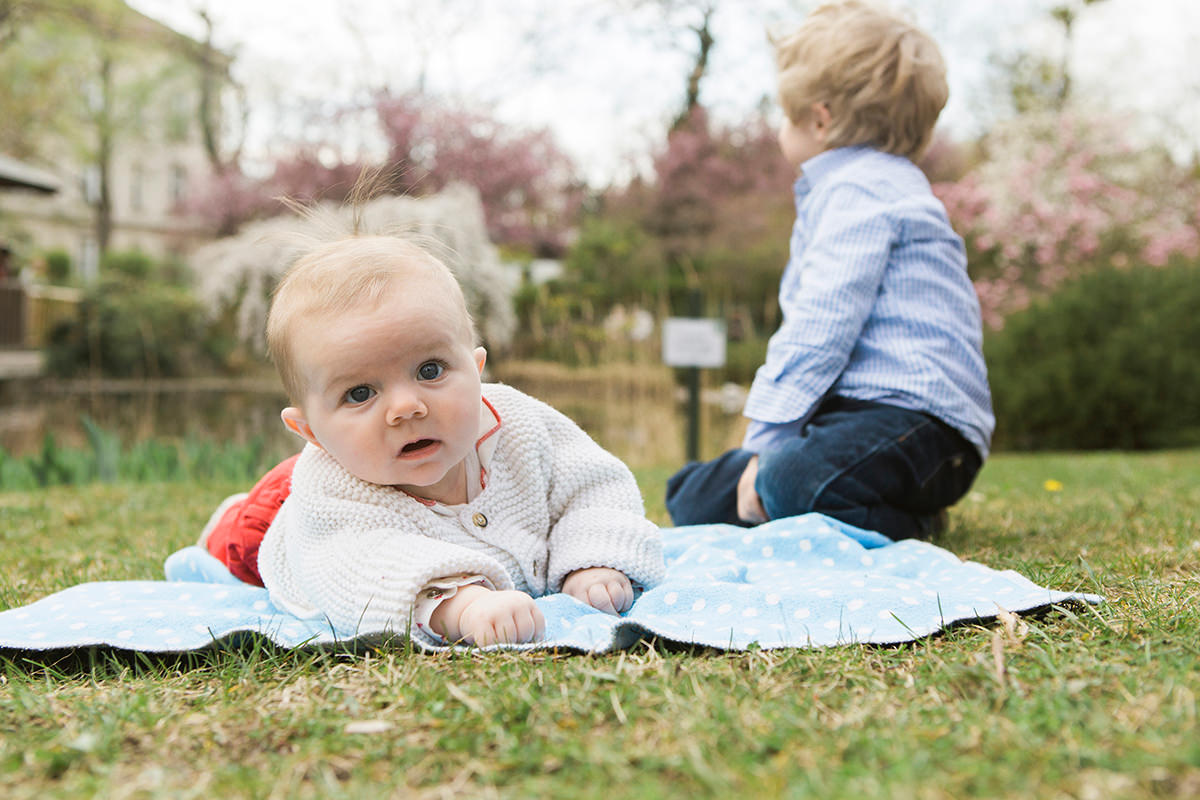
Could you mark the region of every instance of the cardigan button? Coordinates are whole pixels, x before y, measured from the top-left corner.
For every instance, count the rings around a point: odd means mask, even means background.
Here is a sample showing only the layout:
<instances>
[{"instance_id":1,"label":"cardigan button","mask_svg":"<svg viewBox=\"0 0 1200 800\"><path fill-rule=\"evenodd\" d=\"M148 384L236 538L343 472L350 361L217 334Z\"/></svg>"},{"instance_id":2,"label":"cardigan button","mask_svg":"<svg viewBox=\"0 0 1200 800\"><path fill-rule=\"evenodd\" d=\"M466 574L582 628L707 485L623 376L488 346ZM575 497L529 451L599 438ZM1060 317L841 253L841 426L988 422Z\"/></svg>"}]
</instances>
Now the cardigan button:
<instances>
[{"instance_id":1,"label":"cardigan button","mask_svg":"<svg viewBox=\"0 0 1200 800\"><path fill-rule=\"evenodd\" d=\"M473 523L478 527L482 528L488 526L488 519L483 513L477 512L472 517Z\"/></svg>"}]
</instances>

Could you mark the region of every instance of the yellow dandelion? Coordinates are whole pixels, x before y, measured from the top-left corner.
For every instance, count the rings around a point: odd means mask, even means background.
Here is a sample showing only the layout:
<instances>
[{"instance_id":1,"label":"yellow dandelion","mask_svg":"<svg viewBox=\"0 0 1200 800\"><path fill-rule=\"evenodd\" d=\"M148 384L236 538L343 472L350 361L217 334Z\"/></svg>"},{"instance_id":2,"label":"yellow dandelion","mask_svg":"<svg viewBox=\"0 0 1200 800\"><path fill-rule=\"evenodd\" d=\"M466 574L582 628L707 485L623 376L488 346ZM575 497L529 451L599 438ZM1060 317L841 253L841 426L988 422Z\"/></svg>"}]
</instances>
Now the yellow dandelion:
<instances>
[{"instance_id":1,"label":"yellow dandelion","mask_svg":"<svg viewBox=\"0 0 1200 800\"><path fill-rule=\"evenodd\" d=\"M1046 491L1053 492L1058 492L1064 489L1063 483L1054 479L1048 479L1043 483L1043 487Z\"/></svg>"}]
</instances>

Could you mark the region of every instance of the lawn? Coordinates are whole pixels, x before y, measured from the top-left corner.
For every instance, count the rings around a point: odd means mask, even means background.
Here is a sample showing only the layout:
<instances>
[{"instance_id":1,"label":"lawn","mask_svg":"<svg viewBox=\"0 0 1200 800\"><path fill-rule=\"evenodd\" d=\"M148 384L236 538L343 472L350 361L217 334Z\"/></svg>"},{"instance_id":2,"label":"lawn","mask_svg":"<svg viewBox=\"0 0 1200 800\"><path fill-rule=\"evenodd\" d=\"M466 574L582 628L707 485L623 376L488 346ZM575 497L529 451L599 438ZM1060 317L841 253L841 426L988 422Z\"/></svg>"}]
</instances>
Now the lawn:
<instances>
[{"instance_id":1,"label":"lawn","mask_svg":"<svg viewBox=\"0 0 1200 800\"><path fill-rule=\"evenodd\" d=\"M1191 797L1200 794L1200 739L1197 718L1200 633L1200 450L1151 454L999 455L990 462L939 544L967 558L1019 571L1042 585L1103 593L1109 600L1097 609L1073 606L1032 618L964 627L907 646L726 653L647 642L628 652L597 657L559 654L423 656L397 648L355 654L287 652L260 645L167 659L94 651L69 654L0 656L0 796L7 798L96 797L348 798L409 797L917 797ZM159 578L163 556L192 541L213 506L238 484L113 484L0 493L0 607L17 606L83 580ZM660 497L668 469L638 471L653 517L665 520Z\"/></svg>"}]
</instances>

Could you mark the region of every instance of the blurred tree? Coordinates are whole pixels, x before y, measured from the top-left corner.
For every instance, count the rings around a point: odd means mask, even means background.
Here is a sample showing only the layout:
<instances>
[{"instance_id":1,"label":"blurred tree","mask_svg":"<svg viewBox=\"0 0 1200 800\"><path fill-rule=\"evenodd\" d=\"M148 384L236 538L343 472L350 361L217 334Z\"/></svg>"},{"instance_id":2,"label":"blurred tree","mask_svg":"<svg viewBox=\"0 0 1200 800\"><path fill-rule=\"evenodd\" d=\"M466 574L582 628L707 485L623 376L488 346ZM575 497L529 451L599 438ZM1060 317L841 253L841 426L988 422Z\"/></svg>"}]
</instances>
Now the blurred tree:
<instances>
[{"instance_id":1,"label":"blurred tree","mask_svg":"<svg viewBox=\"0 0 1200 800\"><path fill-rule=\"evenodd\" d=\"M207 44L199 44L135 12L119 0L0 0L0 68L10 89L0 95L0 150L22 158L84 165L84 198L93 211L95 239L102 255L108 248L113 228L112 171L116 151L157 136L170 139L173 121L162 114L168 97L198 77L200 104L196 114L207 139L220 123L213 97L228 79L227 62ZM221 163L214 132L208 151L215 165Z\"/></svg>"},{"instance_id":2,"label":"blurred tree","mask_svg":"<svg viewBox=\"0 0 1200 800\"><path fill-rule=\"evenodd\" d=\"M510 126L485 113L457 108L426 95L381 93L376 100L376 111L389 148L387 163L397 176L397 189L416 196L437 191L457 181L476 187L484 204L489 233L496 243L533 255L558 255L563 251L582 196L582 186L574 166L547 129L525 130Z\"/></svg>"},{"instance_id":3,"label":"blurred tree","mask_svg":"<svg viewBox=\"0 0 1200 800\"><path fill-rule=\"evenodd\" d=\"M1066 0L1049 9L1049 17L1060 29L1059 51L1056 58L1042 50L1025 49L998 61L1002 84L1013 109L1017 114L1049 110L1063 111L1072 99L1073 77L1071 71L1076 24L1082 12L1106 0Z\"/></svg>"},{"instance_id":4,"label":"blurred tree","mask_svg":"<svg viewBox=\"0 0 1200 800\"><path fill-rule=\"evenodd\" d=\"M956 229L966 240L971 271L987 323L999 328L1006 316L1055 291L1064 282L1108 265L1123 267L1165 265L1172 256L1200 257L1200 190L1190 169L1178 166L1162 148L1134 148L1125 136L1128 126L1122 119L1091 114L1046 112L1025 114L995 128L982 143L986 158L960 181L935 185Z\"/></svg>"},{"instance_id":5,"label":"blurred tree","mask_svg":"<svg viewBox=\"0 0 1200 800\"><path fill-rule=\"evenodd\" d=\"M419 197L435 193L453 184L464 183L477 189L484 206L489 235L495 243L531 256L554 256L563 253L584 192L573 163L560 149L548 130L523 130L508 125L487 114L455 108L441 100L416 93L397 95L382 92L373 103L388 152L379 166L392 176L392 192ZM244 222L277 214L284 210L275 198L285 196L305 202L316 200L339 202L346 198L366 162L342 158L337 146L309 144L276 161L270 177L252 181L235 168L227 168L189 198L187 208L205 218L223 235L233 233Z\"/></svg>"}]
</instances>

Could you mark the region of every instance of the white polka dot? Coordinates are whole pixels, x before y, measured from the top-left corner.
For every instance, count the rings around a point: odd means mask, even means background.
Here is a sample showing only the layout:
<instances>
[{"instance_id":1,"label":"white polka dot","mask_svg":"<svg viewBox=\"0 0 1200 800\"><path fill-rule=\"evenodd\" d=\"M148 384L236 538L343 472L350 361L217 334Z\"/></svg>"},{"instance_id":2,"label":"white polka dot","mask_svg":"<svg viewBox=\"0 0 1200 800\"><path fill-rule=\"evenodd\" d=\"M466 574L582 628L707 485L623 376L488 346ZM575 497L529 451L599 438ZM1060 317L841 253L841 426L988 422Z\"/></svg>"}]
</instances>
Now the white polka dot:
<instances>
[{"instance_id":1,"label":"white polka dot","mask_svg":"<svg viewBox=\"0 0 1200 800\"><path fill-rule=\"evenodd\" d=\"M786 626L781 623L772 623L769 627L775 630L784 630Z\"/></svg>"},{"instance_id":2,"label":"white polka dot","mask_svg":"<svg viewBox=\"0 0 1200 800\"><path fill-rule=\"evenodd\" d=\"M937 592L931 589L927 589L922 592L922 594L928 597L937 597Z\"/></svg>"},{"instance_id":3,"label":"white polka dot","mask_svg":"<svg viewBox=\"0 0 1200 800\"><path fill-rule=\"evenodd\" d=\"M768 594L765 598L765 603L769 606L774 606L779 604L781 600L780 596L777 594L771 593L773 594Z\"/></svg>"},{"instance_id":4,"label":"white polka dot","mask_svg":"<svg viewBox=\"0 0 1200 800\"><path fill-rule=\"evenodd\" d=\"M774 550L772 546L768 545L763 547L761 551L762 556L766 558L771 558L774 554Z\"/></svg>"},{"instance_id":5,"label":"white polka dot","mask_svg":"<svg viewBox=\"0 0 1200 800\"><path fill-rule=\"evenodd\" d=\"M234 619L240 616L239 612L235 610L230 609L223 612L222 616L227 619Z\"/></svg>"},{"instance_id":6,"label":"white polka dot","mask_svg":"<svg viewBox=\"0 0 1200 800\"><path fill-rule=\"evenodd\" d=\"M195 625L192 629L196 632L202 634L208 635L210 632L207 626L203 625Z\"/></svg>"},{"instance_id":7,"label":"white polka dot","mask_svg":"<svg viewBox=\"0 0 1200 800\"><path fill-rule=\"evenodd\" d=\"M842 552L848 551L850 548L850 543L844 540L837 543L837 549Z\"/></svg>"},{"instance_id":8,"label":"white polka dot","mask_svg":"<svg viewBox=\"0 0 1200 800\"><path fill-rule=\"evenodd\" d=\"M173 633L173 629L169 628L161 628L155 631L156 635L163 636L167 636Z\"/></svg>"},{"instance_id":9,"label":"white polka dot","mask_svg":"<svg viewBox=\"0 0 1200 800\"><path fill-rule=\"evenodd\" d=\"M15 619L25 619L30 616L29 612L25 611L20 611L13 615Z\"/></svg>"},{"instance_id":10,"label":"white polka dot","mask_svg":"<svg viewBox=\"0 0 1200 800\"><path fill-rule=\"evenodd\" d=\"M856 611L860 609L865 605L865 601L861 599L854 599L847 604L847 609L851 611Z\"/></svg>"},{"instance_id":11,"label":"white polka dot","mask_svg":"<svg viewBox=\"0 0 1200 800\"><path fill-rule=\"evenodd\" d=\"M147 613L146 617L153 619L157 619L162 618L166 616L164 612L160 611L154 611Z\"/></svg>"},{"instance_id":12,"label":"white polka dot","mask_svg":"<svg viewBox=\"0 0 1200 800\"><path fill-rule=\"evenodd\" d=\"M894 612L890 609L884 609L878 612L878 617L882 619L893 619Z\"/></svg>"},{"instance_id":13,"label":"white polka dot","mask_svg":"<svg viewBox=\"0 0 1200 800\"><path fill-rule=\"evenodd\" d=\"M745 635L753 637L757 635L761 631L757 628L751 627L746 627L743 632Z\"/></svg>"},{"instance_id":14,"label":"white polka dot","mask_svg":"<svg viewBox=\"0 0 1200 800\"><path fill-rule=\"evenodd\" d=\"M909 605L918 605L920 601L916 597L906 596L901 598L903 602Z\"/></svg>"},{"instance_id":15,"label":"white polka dot","mask_svg":"<svg viewBox=\"0 0 1200 800\"><path fill-rule=\"evenodd\" d=\"M827 589L817 589L813 591L815 595L822 598L827 598L832 596L833 592Z\"/></svg>"},{"instance_id":16,"label":"white polka dot","mask_svg":"<svg viewBox=\"0 0 1200 800\"><path fill-rule=\"evenodd\" d=\"M830 558L824 558L821 563L825 566L831 567L835 565L834 559Z\"/></svg>"},{"instance_id":17,"label":"white polka dot","mask_svg":"<svg viewBox=\"0 0 1200 800\"><path fill-rule=\"evenodd\" d=\"M855 635L861 639L865 639L871 636L874 632L874 627L867 626L855 630Z\"/></svg>"},{"instance_id":18,"label":"white polka dot","mask_svg":"<svg viewBox=\"0 0 1200 800\"><path fill-rule=\"evenodd\" d=\"M690 621L692 626L697 627L705 627L709 624L707 620L702 620L692 619Z\"/></svg>"},{"instance_id":19,"label":"white polka dot","mask_svg":"<svg viewBox=\"0 0 1200 800\"><path fill-rule=\"evenodd\" d=\"M191 593L186 593L181 595L177 599L178 601L183 602L187 601L191 599Z\"/></svg>"},{"instance_id":20,"label":"white polka dot","mask_svg":"<svg viewBox=\"0 0 1200 800\"><path fill-rule=\"evenodd\" d=\"M678 594L675 592L670 592L663 596L663 601L664 605L671 606L675 605L678 599Z\"/></svg>"},{"instance_id":21,"label":"white polka dot","mask_svg":"<svg viewBox=\"0 0 1200 800\"><path fill-rule=\"evenodd\" d=\"M167 644L180 644L183 640L179 637L172 637L165 640Z\"/></svg>"},{"instance_id":22,"label":"white polka dot","mask_svg":"<svg viewBox=\"0 0 1200 800\"><path fill-rule=\"evenodd\" d=\"M973 609L966 605L960 604L956 605L954 609L956 613L965 614L970 614L975 613Z\"/></svg>"},{"instance_id":23,"label":"white polka dot","mask_svg":"<svg viewBox=\"0 0 1200 800\"><path fill-rule=\"evenodd\" d=\"M695 601L692 606L692 611L699 611L706 607L706 602L704 598L700 598Z\"/></svg>"},{"instance_id":24,"label":"white polka dot","mask_svg":"<svg viewBox=\"0 0 1200 800\"><path fill-rule=\"evenodd\" d=\"M792 616L796 619L804 619L808 618L811 614L810 609L806 608L799 608L794 611Z\"/></svg>"},{"instance_id":25,"label":"white polka dot","mask_svg":"<svg viewBox=\"0 0 1200 800\"><path fill-rule=\"evenodd\" d=\"M723 604L717 608L717 613L722 615L727 614L732 610L732 606L729 604Z\"/></svg>"},{"instance_id":26,"label":"white polka dot","mask_svg":"<svg viewBox=\"0 0 1200 800\"><path fill-rule=\"evenodd\" d=\"M742 536L741 540L743 544L751 544L753 540L753 535L748 533Z\"/></svg>"},{"instance_id":27,"label":"white polka dot","mask_svg":"<svg viewBox=\"0 0 1200 800\"><path fill-rule=\"evenodd\" d=\"M749 607L744 609L742 613L742 617L751 618L759 616L759 610L753 607Z\"/></svg>"},{"instance_id":28,"label":"white polka dot","mask_svg":"<svg viewBox=\"0 0 1200 800\"><path fill-rule=\"evenodd\" d=\"M697 563L704 563L708 561L710 557L710 553L702 553L697 559Z\"/></svg>"},{"instance_id":29,"label":"white polka dot","mask_svg":"<svg viewBox=\"0 0 1200 800\"><path fill-rule=\"evenodd\" d=\"M875 562L874 558L870 555L864 555L860 558L860 562L865 566L872 566Z\"/></svg>"},{"instance_id":30,"label":"white polka dot","mask_svg":"<svg viewBox=\"0 0 1200 800\"><path fill-rule=\"evenodd\" d=\"M812 544L811 540L807 539L801 539L798 544L799 548L803 551L812 551Z\"/></svg>"},{"instance_id":31,"label":"white polka dot","mask_svg":"<svg viewBox=\"0 0 1200 800\"><path fill-rule=\"evenodd\" d=\"M861 580L855 580L850 583L856 588L866 588L866 582Z\"/></svg>"},{"instance_id":32,"label":"white polka dot","mask_svg":"<svg viewBox=\"0 0 1200 800\"><path fill-rule=\"evenodd\" d=\"M70 629L77 630L87 627L85 622L77 622L70 625Z\"/></svg>"},{"instance_id":33,"label":"white polka dot","mask_svg":"<svg viewBox=\"0 0 1200 800\"><path fill-rule=\"evenodd\" d=\"M119 632L116 635L118 639L126 640L132 638L135 633L131 630L126 629Z\"/></svg>"},{"instance_id":34,"label":"white polka dot","mask_svg":"<svg viewBox=\"0 0 1200 800\"><path fill-rule=\"evenodd\" d=\"M39 640L45 638L46 634L44 632L38 631L39 632L34 632L29 635L31 639Z\"/></svg>"},{"instance_id":35,"label":"white polka dot","mask_svg":"<svg viewBox=\"0 0 1200 800\"><path fill-rule=\"evenodd\" d=\"M221 600L227 598L230 594L228 590L221 590L214 595L214 599Z\"/></svg>"},{"instance_id":36,"label":"white polka dot","mask_svg":"<svg viewBox=\"0 0 1200 800\"><path fill-rule=\"evenodd\" d=\"M260 601L255 602L252 607L255 611L263 611L267 609L268 605L265 601Z\"/></svg>"},{"instance_id":37,"label":"white polka dot","mask_svg":"<svg viewBox=\"0 0 1200 800\"><path fill-rule=\"evenodd\" d=\"M825 628L831 630L835 630L839 628L841 624L840 620L832 619L823 624Z\"/></svg>"}]
</instances>

